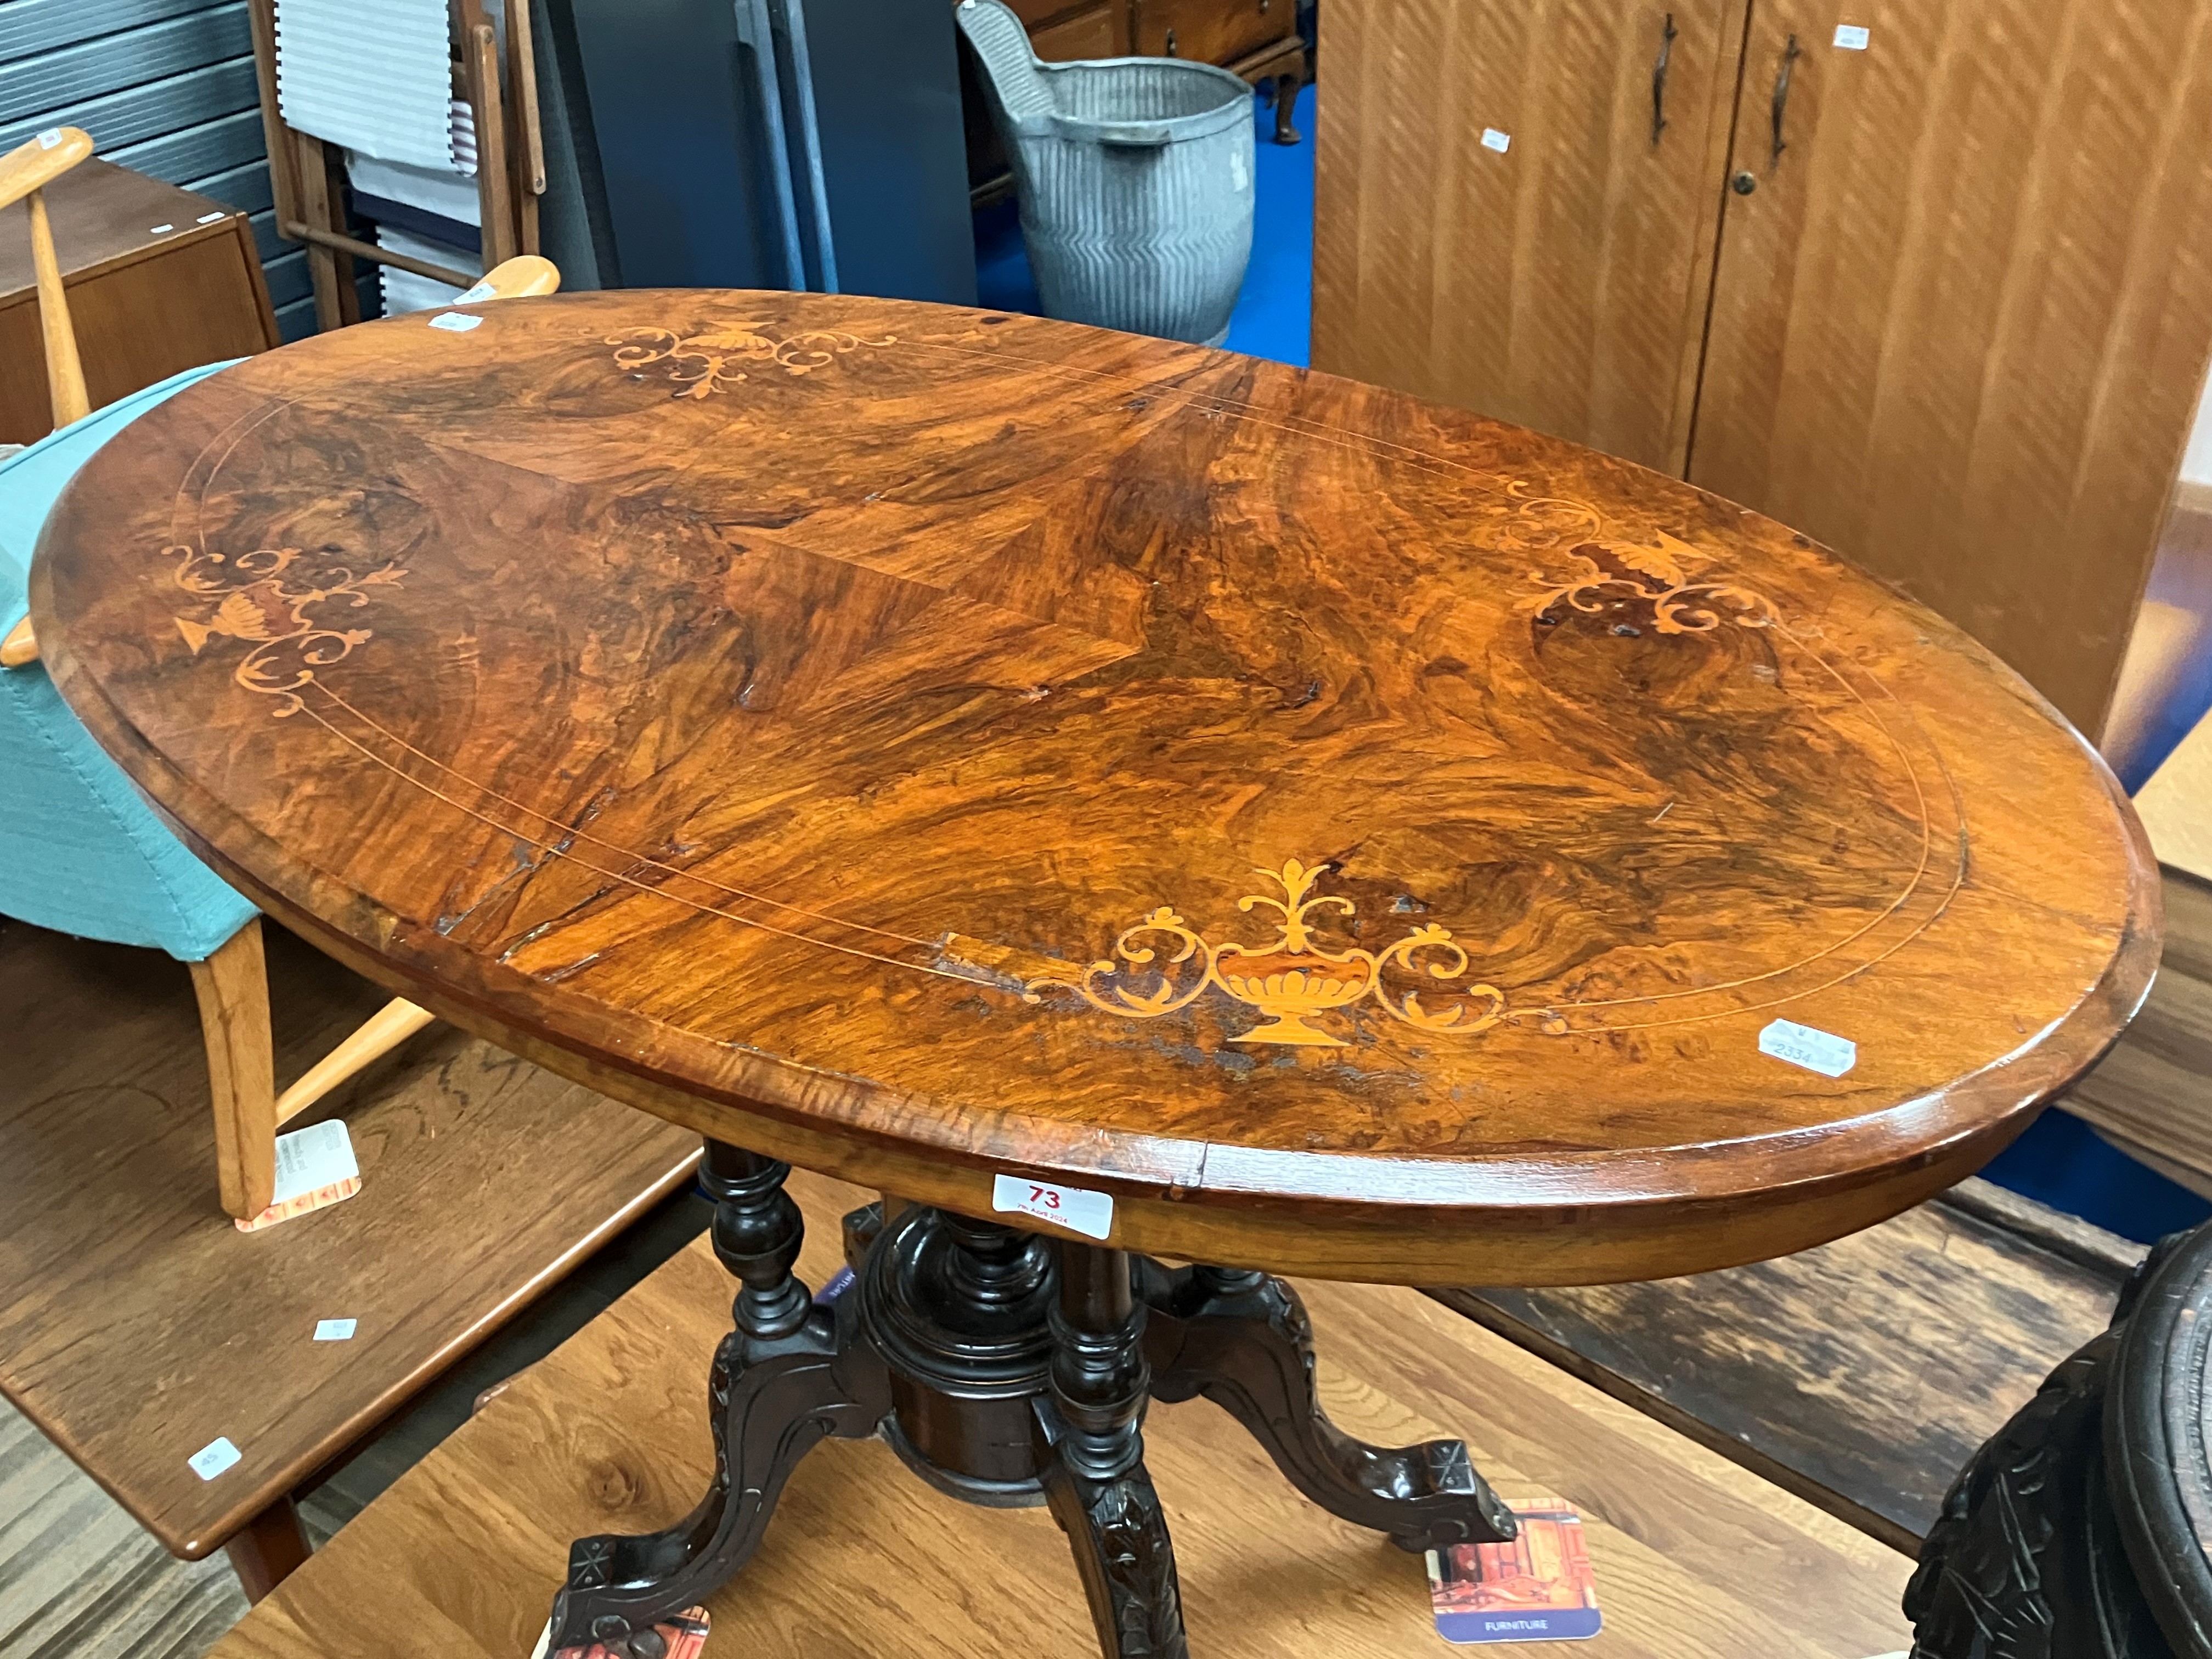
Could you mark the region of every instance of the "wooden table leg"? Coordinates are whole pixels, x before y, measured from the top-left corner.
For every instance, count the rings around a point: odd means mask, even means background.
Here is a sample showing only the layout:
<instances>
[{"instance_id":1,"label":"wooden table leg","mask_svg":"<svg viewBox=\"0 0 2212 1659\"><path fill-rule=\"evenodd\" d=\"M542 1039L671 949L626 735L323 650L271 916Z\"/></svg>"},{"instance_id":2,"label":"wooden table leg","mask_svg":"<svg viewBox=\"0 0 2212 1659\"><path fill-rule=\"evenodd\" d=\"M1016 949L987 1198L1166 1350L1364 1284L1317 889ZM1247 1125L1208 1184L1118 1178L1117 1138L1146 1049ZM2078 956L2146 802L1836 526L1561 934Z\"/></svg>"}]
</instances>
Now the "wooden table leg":
<instances>
[{"instance_id":1,"label":"wooden table leg","mask_svg":"<svg viewBox=\"0 0 2212 1659\"><path fill-rule=\"evenodd\" d=\"M1288 1283L1261 1272L1196 1265L1173 1271L1141 1261L1139 1296L1151 1305L1146 1340L1152 1398L1171 1403L1202 1395L1224 1408L1259 1441L1286 1478L1310 1501L1343 1519L1384 1532L1400 1547L1416 1553L1467 1542L1503 1542L1516 1535L1516 1524L1509 1508L1474 1469L1462 1441L1432 1441L1402 1448L1376 1448L1352 1439L1328 1419L1316 1393L1312 1328L1302 1302Z\"/></svg>"},{"instance_id":2,"label":"wooden table leg","mask_svg":"<svg viewBox=\"0 0 2212 1659\"><path fill-rule=\"evenodd\" d=\"M1127 1253L1064 1242L1059 1247L1059 1300L1048 1322L1053 1340L1049 1393L1034 1401L1043 1443L1042 1480L1052 1513L1070 1540L1104 1659L1188 1659L1175 1558L1166 1521L1143 1458L1141 1425L1151 1379L1143 1346L1146 1309L1133 1297Z\"/></svg>"},{"instance_id":3,"label":"wooden table leg","mask_svg":"<svg viewBox=\"0 0 2212 1659\"><path fill-rule=\"evenodd\" d=\"M308 1559L311 1550L296 1509L289 1495L263 1510L227 1542L225 1548L248 1603L258 1603L289 1575Z\"/></svg>"},{"instance_id":4,"label":"wooden table leg","mask_svg":"<svg viewBox=\"0 0 2212 1659\"><path fill-rule=\"evenodd\" d=\"M804 1238L804 1217L782 1187L788 1165L710 1139L700 1178L717 1202L711 1237L717 1258L739 1279L732 1330L714 1354L708 1389L717 1478L690 1517L657 1534L587 1537L572 1544L567 1581L555 1599L549 1651L600 1646L611 1659L660 1659L667 1644L653 1626L701 1602L742 1568L757 1547L789 1472L826 1436L870 1437L891 1408L890 1375L850 1313L817 1305L793 1271Z\"/></svg>"}]
</instances>

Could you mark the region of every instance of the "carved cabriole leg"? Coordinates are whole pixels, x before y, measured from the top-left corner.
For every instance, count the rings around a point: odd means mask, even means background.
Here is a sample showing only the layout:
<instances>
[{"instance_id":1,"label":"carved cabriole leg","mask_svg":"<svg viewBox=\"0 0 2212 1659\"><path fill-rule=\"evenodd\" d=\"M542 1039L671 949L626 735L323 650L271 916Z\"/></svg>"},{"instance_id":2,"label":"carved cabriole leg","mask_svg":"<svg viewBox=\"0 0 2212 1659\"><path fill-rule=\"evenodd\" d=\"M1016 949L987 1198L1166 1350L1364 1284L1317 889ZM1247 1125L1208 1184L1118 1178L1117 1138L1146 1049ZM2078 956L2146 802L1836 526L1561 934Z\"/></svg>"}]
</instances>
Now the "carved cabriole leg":
<instances>
[{"instance_id":1,"label":"carved cabriole leg","mask_svg":"<svg viewBox=\"0 0 2212 1659\"><path fill-rule=\"evenodd\" d=\"M709 1140L701 1180L718 1201L712 1237L717 1255L742 1281L732 1308L736 1328L718 1347L710 1378L710 1413L715 1444L715 1474L708 1495L687 1519L656 1534L583 1538L572 1547L568 1581L555 1600L551 1649L602 1643L617 1659L659 1659L653 1623L704 1601L747 1562L760 1541L787 1477L805 1452L830 1434L860 1438L873 1434L891 1404L887 1371L859 1326L856 1297L817 1309L793 1271L804 1235L803 1217L782 1188L787 1165Z\"/></svg>"},{"instance_id":2,"label":"carved cabriole leg","mask_svg":"<svg viewBox=\"0 0 2212 1659\"><path fill-rule=\"evenodd\" d=\"M1146 1310L1132 1295L1130 1258L1123 1252L1061 1243L1058 1301L1049 1319L1054 1344L1048 1395L1036 1400L1043 1481L1052 1512L1070 1539L1105 1659L1188 1659L1172 1546L1161 1507L1142 1461L1141 1425L1149 1382L1143 1344Z\"/></svg>"},{"instance_id":3,"label":"carved cabriole leg","mask_svg":"<svg viewBox=\"0 0 2212 1659\"><path fill-rule=\"evenodd\" d=\"M1516 1527L1509 1510L1473 1468L1462 1442L1437 1440L1403 1449L1379 1449L1349 1437L1327 1419L1317 1398L1310 1322L1290 1285L1265 1273L1199 1266L1171 1272L1148 1260L1140 1264L1141 1292L1152 1314L1146 1345L1153 1398L1170 1403L1202 1395L1224 1407L1258 1439L1291 1483L1314 1504L1346 1520L1384 1532L1401 1547L1417 1552L1467 1542L1501 1542L1514 1536Z\"/></svg>"}]
</instances>

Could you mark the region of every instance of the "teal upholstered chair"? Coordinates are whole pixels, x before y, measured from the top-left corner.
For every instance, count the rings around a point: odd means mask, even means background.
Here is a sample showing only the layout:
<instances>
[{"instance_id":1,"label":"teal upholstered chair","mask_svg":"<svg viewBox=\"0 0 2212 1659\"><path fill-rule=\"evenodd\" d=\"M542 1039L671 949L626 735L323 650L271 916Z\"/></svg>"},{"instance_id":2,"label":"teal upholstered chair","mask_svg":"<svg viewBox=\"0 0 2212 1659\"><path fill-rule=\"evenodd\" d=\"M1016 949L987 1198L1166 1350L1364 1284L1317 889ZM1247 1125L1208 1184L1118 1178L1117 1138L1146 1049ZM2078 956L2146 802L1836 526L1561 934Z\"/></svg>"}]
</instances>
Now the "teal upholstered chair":
<instances>
[{"instance_id":1,"label":"teal upholstered chair","mask_svg":"<svg viewBox=\"0 0 2212 1659\"><path fill-rule=\"evenodd\" d=\"M92 149L82 132L63 128L0 158L0 208L27 197L57 430L0 464L0 914L81 936L164 950L191 966L209 1059L222 1207L242 1219L257 1215L270 1203L276 1127L431 1019L408 1002L393 1001L279 1098L275 1095L266 976L258 911L179 842L69 710L40 665L27 619L27 576L38 534L58 495L88 458L137 416L225 364L189 370L90 414L40 189Z\"/></svg>"}]
</instances>

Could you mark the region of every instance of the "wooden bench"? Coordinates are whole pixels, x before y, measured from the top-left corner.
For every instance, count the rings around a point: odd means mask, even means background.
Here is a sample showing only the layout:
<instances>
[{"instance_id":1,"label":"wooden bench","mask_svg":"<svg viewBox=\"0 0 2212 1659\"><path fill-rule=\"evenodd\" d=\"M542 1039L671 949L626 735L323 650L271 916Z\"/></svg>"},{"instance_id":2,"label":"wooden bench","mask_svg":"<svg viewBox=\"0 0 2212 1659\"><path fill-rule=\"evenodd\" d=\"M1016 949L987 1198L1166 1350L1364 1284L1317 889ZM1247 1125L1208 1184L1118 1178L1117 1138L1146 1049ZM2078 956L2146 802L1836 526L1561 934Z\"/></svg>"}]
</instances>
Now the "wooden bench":
<instances>
[{"instance_id":1,"label":"wooden bench","mask_svg":"<svg viewBox=\"0 0 2212 1659\"><path fill-rule=\"evenodd\" d=\"M0 926L0 1004L14 1016L0 1114L0 1391L175 1555L193 1560L228 1546L249 1596L264 1590L306 1551L290 1496L664 1194L688 1182L701 1146L695 1136L613 1103L449 1028L434 1028L338 1090L309 1115L344 1116L362 1173L362 1191L332 1207L245 1236L216 1206L210 1180L214 1128L191 993L173 963L152 951L97 945L9 922ZM272 927L269 946L280 1082L297 1073L385 999L383 994ZM221 1437L238 1449L235 1467L204 1480L186 1462ZM325 1317L356 1321L350 1340L316 1342L313 1328Z\"/></svg>"},{"instance_id":2,"label":"wooden bench","mask_svg":"<svg viewBox=\"0 0 2212 1659\"><path fill-rule=\"evenodd\" d=\"M1905 1558L1407 1290L1301 1283L1321 1338L1322 1394L1345 1429L1388 1443L1456 1433L1502 1492L1549 1488L1582 1508L1607 1628L1584 1649L1593 1658L1865 1659L1908 1645L1899 1601L1910 1568ZM515 1380L274 1593L214 1650L214 1658L516 1659L537 1640L574 1535L663 1526L682 1516L709 1471L705 1367L727 1323L731 1279L701 1243L682 1252L575 1338ZM709 1653L1086 1659L1095 1642L1066 1547L1044 1510L971 1509L911 1479L881 1441L825 1442L799 1467L754 1562L713 1601ZM1252 1441L1207 1402L1151 1409L1146 1459L1171 1515L1192 1652L1209 1659L1391 1659L1438 1651L1421 1561L1297 1498ZM873 1195L798 1172L788 1184L809 1219L801 1275L818 1287L838 1265L837 1218Z\"/></svg>"}]
</instances>

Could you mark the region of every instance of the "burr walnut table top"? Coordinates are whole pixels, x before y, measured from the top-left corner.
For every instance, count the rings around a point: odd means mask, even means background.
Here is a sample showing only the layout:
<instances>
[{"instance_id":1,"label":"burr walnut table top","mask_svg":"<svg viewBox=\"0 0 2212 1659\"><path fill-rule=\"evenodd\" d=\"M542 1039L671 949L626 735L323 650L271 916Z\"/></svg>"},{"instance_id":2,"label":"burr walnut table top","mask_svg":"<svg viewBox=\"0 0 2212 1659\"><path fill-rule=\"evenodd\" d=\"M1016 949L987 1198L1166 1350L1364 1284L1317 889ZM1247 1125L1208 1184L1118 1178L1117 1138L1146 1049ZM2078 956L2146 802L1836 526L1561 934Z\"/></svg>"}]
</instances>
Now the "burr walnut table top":
<instances>
[{"instance_id":1,"label":"burr walnut table top","mask_svg":"<svg viewBox=\"0 0 2212 1659\"><path fill-rule=\"evenodd\" d=\"M994 1174L1036 1176L1111 1194L1115 1244L1342 1277L1528 1283L1654 1277L1795 1250L1882 1218L1972 1171L2103 1050L2141 1000L2158 955L2156 875L2135 817L2100 762L2024 684L1957 630L1778 525L1626 462L1388 392L1221 353L1024 318L846 297L645 290L489 304L468 330L403 317L316 338L216 374L131 426L78 475L41 539L33 605L46 659L73 708L218 869L337 955L442 1013L601 1089L727 1139L948 1207L988 1213ZM1840 1076L1763 1050L1778 1018L1856 1045Z\"/></svg>"}]
</instances>

